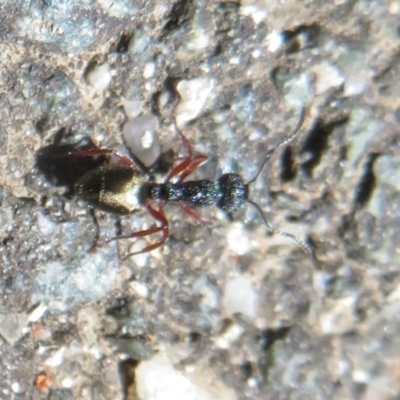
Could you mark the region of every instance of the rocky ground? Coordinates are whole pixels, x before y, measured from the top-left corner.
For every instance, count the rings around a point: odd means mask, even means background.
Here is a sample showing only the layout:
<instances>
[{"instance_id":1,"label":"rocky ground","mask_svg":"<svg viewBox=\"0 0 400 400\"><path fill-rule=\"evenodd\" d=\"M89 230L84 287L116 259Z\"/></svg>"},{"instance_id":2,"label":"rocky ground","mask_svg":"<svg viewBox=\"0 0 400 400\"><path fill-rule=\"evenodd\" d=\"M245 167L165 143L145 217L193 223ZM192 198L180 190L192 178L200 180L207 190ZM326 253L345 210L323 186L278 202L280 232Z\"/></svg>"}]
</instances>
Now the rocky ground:
<instances>
[{"instance_id":1,"label":"rocky ground","mask_svg":"<svg viewBox=\"0 0 400 400\"><path fill-rule=\"evenodd\" d=\"M157 400L333 399L388 400L400 397L400 201L399 121L400 99L400 1L351 0L346 1L208 0L101 0L69 1L58 0L42 2L3 1L0 6L0 165L0 337L0 399L114 399ZM304 106L306 118L296 139L278 149L251 188L251 197L280 230L295 235L312 249L312 257L287 237L271 235L256 210L248 204L233 215L233 222L214 207L200 212L213 222L202 225L187 217L177 205L169 204L164 208L170 222L170 238L165 246L153 252L124 259L127 253L139 250L159 237L104 242L108 239L152 226L152 219L144 210L124 218L91 209L75 196L73 184L79 176L107 161L100 157L88 161L64 156L70 148L97 146L136 156L160 178L186 153L176 129L181 127L196 152L210 158L192 177L216 179L225 172L239 172L247 182L256 174L268 149L289 135L297 124Z\"/></svg>"}]
</instances>

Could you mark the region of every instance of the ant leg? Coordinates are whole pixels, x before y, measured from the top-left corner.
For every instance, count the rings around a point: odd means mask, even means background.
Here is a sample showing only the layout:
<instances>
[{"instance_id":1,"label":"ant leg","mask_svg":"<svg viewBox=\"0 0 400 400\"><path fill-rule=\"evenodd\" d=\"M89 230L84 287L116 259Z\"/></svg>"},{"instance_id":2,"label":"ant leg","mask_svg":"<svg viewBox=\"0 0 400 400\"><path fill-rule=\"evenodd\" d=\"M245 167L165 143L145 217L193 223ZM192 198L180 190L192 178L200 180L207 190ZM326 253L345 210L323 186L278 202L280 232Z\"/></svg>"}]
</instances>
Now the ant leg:
<instances>
[{"instance_id":1,"label":"ant leg","mask_svg":"<svg viewBox=\"0 0 400 400\"><path fill-rule=\"evenodd\" d=\"M79 157L83 157L106 156L110 156L114 155L116 157L120 160L122 164L133 169L138 169L138 167L131 159L126 156L124 156L119 153L115 150L109 149L90 149L86 150L82 150L72 151L67 154L69 155Z\"/></svg>"},{"instance_id":2,"label":"ant leg","mask_svg":"<svg viewBox=\"0 0 400 400\"><path fill-rule=\"evenodd\" d=\"M144 253L149 252L162 246L166 241L169 235L169 227L168 222L165 216L163 209L164 204L160 204L157 210L147 203L146 208L147 210L154 219L161 223L161 227L156 227L142 232L152 231L154 232L148 233L149 234L157 232L162 231L163 235L160 241L151 245L147 246L143 249L139 251L131 253L125 256L122 260L123 261L132 256L135 255ZM133 236L131 234L129 237L139 236L134 233ZM136 232L140 234L141 232Z\"/></svg>"},{"instance_id":3,"label":"ant leg","mask_svg":"<svg viewBox=\"0 0 400 400\"><path fill-rule=\"evenodd\" d=\"M189 175L193 172L208 159L205 155L200 155L193 158L193 151L189 141L183 133L177 126L176 119L175 122L175 126L181 138L184 147L188 155L184 160L170 171L166 178L165 182L168 183L173 177L177 176L182 173L182 175L178 177L178 183L181 182Z\"/></svg>"},{"instance_id":4,"label":"ant leg","mask_svg":"<svg viewBox=\"0 0 400 400\"><path fill-rule=\"evenodd\" d=\"M196 157L182 173L178 178L178 183L182 182L187 177L200 167L203 164L208 160L208 157L204 155L200 155Z\"/></svg>"},{"instance_id":5,"label":"ant leg","mask_svg":"<svg viewBox=\"0 0 400 400\"><path fill-rule=\"evenodd\" d=\"M161 227L154 227L149 229L136 232L134 232L129 235L118 236L110 239L105 242L108 243L115 240L125 239L129 239L137 237L143 237L162 231L163 228Z\"/></svg>"},{"instance_id":6,"label":"ant leg","mask_svg":"<svg viewBox=\"0 0 400 400\"><path fill-rule=\"evenodd\" d=\"M188 155L187 159L188 158L192 158L193 157L193 153L192 148L189 141L183 133L178 127L176 122L176 118L174 118L174 120L175 126L180 136L185 149Z\"/></svg>"},{"instance_id":7,"label":"ant leg","mask_svg":"<svg viewBox=\"0 0 400 400\"><path fill-rule=\"evenodd\" d=\"M192 218L201 223L210 224L212 221L209 219L202 216L182 202L179 202L179 204L184 212L185 212L185 214Z\"/></svg>"},{"instance_id":8,"label":"ant leg","mask_svg":"<svg viewBox=\"0 0 400 400\"><path fill-rule=\"evenodd\" d=\"M170 182L172 178L181 174L178 178L178 183L182 182L186 177L192 173L204 163L208 160L208 157L204 155L200 155L192 159L188 158L178 165L171 170L166 179L166 182Z\"/></svg>"}]
</instances>

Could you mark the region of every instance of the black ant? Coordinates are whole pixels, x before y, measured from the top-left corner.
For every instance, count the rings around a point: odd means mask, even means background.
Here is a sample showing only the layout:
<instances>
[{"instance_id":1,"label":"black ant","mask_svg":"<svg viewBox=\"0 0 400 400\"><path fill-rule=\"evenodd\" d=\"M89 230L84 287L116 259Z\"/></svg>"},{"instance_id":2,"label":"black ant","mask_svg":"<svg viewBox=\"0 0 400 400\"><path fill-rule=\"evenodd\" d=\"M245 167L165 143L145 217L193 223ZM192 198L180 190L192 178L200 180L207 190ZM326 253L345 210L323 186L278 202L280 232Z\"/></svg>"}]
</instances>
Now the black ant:
<instances>
[{"instance_id":1,"label":"black ant","mask_svg":"<svg viewBox=\"0 0 400 400\"><path fill-rule=\"evenodd\" d=\"M288 233L279 231L267 218L260 206L249 198L249 187L259 176L269 159L277 148L293 140L300 130L305 116L305 109L301 108L299 121L291 134L268 151L256 175L246 183L239 174L229 173L221 175L216 182L209 180L201 180L185 181L185 179L207 161L207 157L203 155L194 156L189 142L182 132L178 130L180 136L187 154L183 161L171 169L163 183L156 183L154 177L146 167L138 160L119 154L116 150L106 149L88 149L69 152L69 155L79 157L115 157L119 162L115 165L101 165L83 175L78 181L75 186L78 196L93 206L104 211L124 215L132 214L145 207L149 213L160 225L124 236L117 237L110 240L125 239L148 236L155 233L162 232L161 240L145 247L140 251L128 254L125 259L134 255L151 251L163 245L169 236L169 228L168 221L164 213L165 202L176 202L188 216L200 222L208 221L190 207L209 207L213 205L222 210L230 216L246 202L252 205L259 213L268 229L272 232L285 236L299 244L307 253L311 252L309 247L298 238Z\"/></svg>"}]
</instances>

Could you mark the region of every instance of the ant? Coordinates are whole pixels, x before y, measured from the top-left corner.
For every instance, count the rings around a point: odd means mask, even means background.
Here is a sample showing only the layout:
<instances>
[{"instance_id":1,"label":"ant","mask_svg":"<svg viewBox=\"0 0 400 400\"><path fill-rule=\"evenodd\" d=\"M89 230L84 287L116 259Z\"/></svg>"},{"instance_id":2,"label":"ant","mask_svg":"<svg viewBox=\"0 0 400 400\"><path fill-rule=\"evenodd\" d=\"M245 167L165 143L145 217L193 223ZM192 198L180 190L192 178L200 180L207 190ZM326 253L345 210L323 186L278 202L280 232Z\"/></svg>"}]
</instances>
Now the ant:
<instances>
[{"instance_id":1,"label":"ant","mask_svg":"<svg viewBox=\"0 0 400 400\"><path fill-rule=\"evenodd\" d=\"M209 207L213 205L225 212L229 217L245 203L252 205L258 212L269 230L274 233L287 237L301 246L307 253L311 253L310 249L303 241L291 234L280 231L269 221L259 205L249 198L249 187L259 176L270 158L278 147L285 145L295 138L300 130L305 118L305 108L302 107L297 125L289 136L277 144L267 152L257 174L249 181L245 183L239 174L227 173L220 176L216 182L207 179L187 181L184 180L209 159L204 155L194 156L190 143L183 133L178 129L179 134L187 155L181 162L170 170L163 183L156 183L154 177L148 169L135 157L130 158L120 154L116 150L96 148L72 151L67 154L77 157L97 157L116 158L119 162L114 165L101 165L83 175L78 181L75 186L78 196L92 206L107 212L123 215L135 213L144 207L160 225L124 236L118 236L108 241L146 236L161 232L163 237L157 242L149 245L137 252L129 253L124 259L134 255L152 251L164 245L169 235L169 224L164 212L166 202L176 202L189 217L204 223L209 221L190 207Z\"/></svg>"}]
</instances>

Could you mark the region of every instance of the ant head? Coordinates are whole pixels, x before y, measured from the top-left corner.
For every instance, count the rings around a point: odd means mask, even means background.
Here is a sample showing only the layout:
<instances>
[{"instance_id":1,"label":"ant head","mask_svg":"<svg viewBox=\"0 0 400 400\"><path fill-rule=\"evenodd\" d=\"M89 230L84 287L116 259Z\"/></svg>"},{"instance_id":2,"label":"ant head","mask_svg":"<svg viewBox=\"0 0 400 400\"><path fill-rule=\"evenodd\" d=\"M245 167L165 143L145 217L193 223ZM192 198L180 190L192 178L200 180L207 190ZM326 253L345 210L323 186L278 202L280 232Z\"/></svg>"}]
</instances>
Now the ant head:
<instances>
[{"instance_id":1,"label":"ant head","mask_svg":"<svg viewBox=\"0 0 400 400\"><path fill-rule=\"evenodd\" d=\"M220 196L216 204L217 207L228 213L236 212L242 205L242 204L248 200L248 184L244 183L240 175L231 173L221 175L217 182L220 192Z\"/></svg>"}]
</instances>

